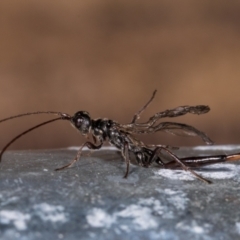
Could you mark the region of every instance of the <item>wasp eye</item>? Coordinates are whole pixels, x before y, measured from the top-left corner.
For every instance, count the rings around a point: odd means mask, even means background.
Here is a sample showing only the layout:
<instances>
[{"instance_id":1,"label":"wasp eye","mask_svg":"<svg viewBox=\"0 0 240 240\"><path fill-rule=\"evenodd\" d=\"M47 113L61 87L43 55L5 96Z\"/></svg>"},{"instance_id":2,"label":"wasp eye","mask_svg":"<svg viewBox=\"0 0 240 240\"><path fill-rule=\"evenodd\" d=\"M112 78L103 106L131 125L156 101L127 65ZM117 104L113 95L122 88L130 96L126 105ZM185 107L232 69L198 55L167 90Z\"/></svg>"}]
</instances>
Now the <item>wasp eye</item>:
<instances>
[{"instance_id":1,"label":"wasp eye","mask_svg":"<svg viewBox=\"0 0 240 240\"><path fill-rule=\"evenodd\" d=\"M80 128L82 124L83 120L80 116L79 119L78 117L75 121L75 126L78 128Z\"/></svg>"},{"instance_id":2,"label":"wasp eye","mask_svg":"<svg viewBox=\"0 0 240 240\"><path fill-rule=\"evenodd\" d=\"M91 125L91 119L88 112L84 111L80 111L76 113L75 113L73 117L72 118L72 122L75 127L83 134L87 134L89 132Z\"/></svg>"}]
</instances>

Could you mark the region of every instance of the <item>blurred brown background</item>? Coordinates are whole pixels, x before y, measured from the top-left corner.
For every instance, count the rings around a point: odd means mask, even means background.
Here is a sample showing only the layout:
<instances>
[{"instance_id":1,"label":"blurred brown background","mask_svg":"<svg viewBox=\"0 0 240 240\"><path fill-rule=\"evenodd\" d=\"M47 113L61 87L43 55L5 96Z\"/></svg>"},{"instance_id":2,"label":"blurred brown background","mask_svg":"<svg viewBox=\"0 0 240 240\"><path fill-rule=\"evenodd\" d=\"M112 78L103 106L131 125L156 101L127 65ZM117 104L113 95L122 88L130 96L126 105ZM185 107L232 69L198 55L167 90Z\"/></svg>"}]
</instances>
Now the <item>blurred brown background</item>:
<instances>
[{"instance_id":1,"label":"blurred brown background","mask_svg":"<svg viewBox=\"0 0 240 240\"><path fill-rule=\"evenodd\" d=\"M154 89L159 89L155 100L144 115L143 120L156 112L182 105L205 104L211 106L211 112L201 116L189 115L173 119L163 119L191 124L207 133L218 144L240 144L240 111L239 107L240 67L240 1L207 0L157 1L128 1L124 0L80 1L75 0L67 1L0 0L0 118L22 113L40 110L62 111L71 114L79 110L88 110L93 117L108 117L124 123L130 121L132 116L150 97ZM66 121L60 121L41 128L17 141L11 148L16 149L64 147L79 144L84 141ZM0 124L0 146L4 146L14 135L52 116L38 116L26 117ZM178 145L197 145L204 144L198 139L176 137L163 133L143 138L147 142Z\"/></svg>"}]
</instances>

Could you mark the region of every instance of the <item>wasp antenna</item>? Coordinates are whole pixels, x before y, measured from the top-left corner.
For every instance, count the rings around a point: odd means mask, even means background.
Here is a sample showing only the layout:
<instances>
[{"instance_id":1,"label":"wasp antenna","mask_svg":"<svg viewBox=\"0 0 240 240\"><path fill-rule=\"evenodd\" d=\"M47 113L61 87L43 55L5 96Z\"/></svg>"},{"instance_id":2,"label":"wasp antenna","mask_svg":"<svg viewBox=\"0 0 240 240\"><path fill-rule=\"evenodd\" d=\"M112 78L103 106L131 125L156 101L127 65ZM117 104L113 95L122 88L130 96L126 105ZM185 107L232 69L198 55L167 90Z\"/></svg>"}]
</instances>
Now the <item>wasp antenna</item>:
<instances>
[{"instance_id":1,"label":"wasp antenna","mask_svg":"<svg viewBox=\"0 0 240 240\"><path fill-rule=\"evenodd\" d=\"M35 126L28 129L15 137L5 145L0 154L0 161L1 163L1 159L3 154L10 145L18 139L24 135L42 126L58 120L70 120L70 119L66 117L67 118L63 118L63 117L64 116L60 117L46 121L39 124Z\"/></svg>"},{"instance_id":2,"label":"wasp antenna","mask_svg":"<svg viewBox=\"0 0 240 240\"><path fill-rule=\"evenodd\" d=\"M140 117L140 116L142 113L149 105L153 100L155 97L157 90L154 90L154 91L151 98L150 99L137 113L135 113L131 122L131 124L134 124Z\"/></svg>"},{"instance_id":3,"label":"wasp antenna","mask_svg":"<svg viewBox=\"0 0 240 240\"><path fill-rule=\"evenodd\" d=\"M60 116L62 119L66 119L70 120L71 118L72 117L68 114L59 112L49 111L36 111L38 112L33 112L27 113L11 116L7 118L0 120L0 124L1 123L5 121L11 120L12 119L21 117L26 116L40 114L51 114Z\"/></svg>"}]
</instances>

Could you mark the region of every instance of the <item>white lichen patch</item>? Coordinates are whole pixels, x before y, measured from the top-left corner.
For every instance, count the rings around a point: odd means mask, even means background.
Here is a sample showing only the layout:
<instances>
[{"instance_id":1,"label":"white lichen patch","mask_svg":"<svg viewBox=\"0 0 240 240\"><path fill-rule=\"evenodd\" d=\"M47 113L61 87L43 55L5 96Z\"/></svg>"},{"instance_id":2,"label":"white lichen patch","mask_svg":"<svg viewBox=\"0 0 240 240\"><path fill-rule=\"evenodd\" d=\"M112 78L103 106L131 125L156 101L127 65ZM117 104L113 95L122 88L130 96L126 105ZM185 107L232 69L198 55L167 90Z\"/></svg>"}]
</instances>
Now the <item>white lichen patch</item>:
<instances>
[{"instance_id":1,"label":"white lichen patch","mask_svg":"<svg viewBox=\"0 0 240 240\"><path fill-rule=\"evenodd\" d=\"M6 225L13 224L16 229L20 231L26 230L27 228L27 223L30 219L30 215L29 214L25 214L18 211L8 210L4 210L0 211L0 224Z\"/></svg>"},{"instance_id":2,"label":"white lichen patch","mask_svg":"<svg viewBox=\"0 0 240 240\"><path fill-rule=\"evenodd\" d=\"M200 225L194 220L189 223L191 224L184 222L186 221L180 222L176 225L176 227L177 229L182 230L184 231L193 233L198 235L207 234L209 232L210 226L211 225L207 224Z\"/></svg>"},{"instance_id":3,"label":"white lichen patch","mask_svg":"<svg viewBox=\"0 0 240 240\"><path fill-rule=\"evenodd\" d=\"M31 218L35 216L38 216L42 221L46 222L59 223L63 223L67 221L68 219L67 215L64 211L64 207L60 206L56 206L45 203L40 203L42 204L38 204L34 205L30 210L29 208L29 213L24 213L19 211L9 210L1 210L0 213L0 225L8 225L13 226L19 231L27 230L28 223L30 223Z\"/></svg>"},{"instance_id":4,"label":"white lichen patch","mask_svg":"<svg viewBox=\"0 0 240 240\"><path fill-rule=\"evenodd\" d=\"M212 145L208 146L204 145L203 146L199 146L193 147L194 150L203 151L215 151L219 150L221 153L227 151L234 151L238 152L239 148L239 145Z\"/></svg>"},{"instance_id":5,"label":"white lichen patch","mask_svg":"<svg viewBox=\"0 0 240 240\"><path fill-rule=\"evenodd\" d=\"M107 213L106 211L100 208L96 208L92 209L86 217L87 222L91 227L104 228L108 228L112 227L116 223L118 223L117 228L122 230L129 233L130 229L126 224L127 223L121 224L121 220L125 220L129 219L131 222L131 228L138 230L143 230L156 229L159 223L154 215L160 215L164 214L164 210L162 205L160 201L154 198L140 198L136 204L131 204L123 209L115 212L112 214Z\"/></svg>"},{"instance_id":6,"label":"white lichen patch","mask_svg":"<svg viewBox=\"0 0 240 240\"><path fill-rule=\"evenodd\" d=\"M236 222L235 224L236 230L236 231L240 236L240 222Z\"/></svg>"},{"instance_id":7,"label":"white lichen patch","mask_svg":"<svg viewBox=\"0 0 240 240\"><path fill-rule=\"evenodd\" d=\"M117 218L113 215L108 214L107 212L102 209L98 208L94 208L87 216L86 218L89 225L93 226L91 227L95 227L99 228L102 227L109 228L111 227L114 222L115 224L116 219Z\"/></svg>"},{"instance_id":8,"label":"white lichen patch","mask_svg":"<svg viewBox=\"0 0 240 240\"><path fill-rule=\"evenodd\" d=\"M66 213L64 211L64 207L59 205L55 206L56 205L51 205L47 203L40 203L42 204L37 204L33 206L34 212L35 210L34 215L38 216L42 221L49 221L54 223L56 222L60 222L62 223L67 222L68 218Z\"/></svg>"},{"instance_id":9,"label":"white lichen patch","mask_svg":"<svg viewBox=\"0 0 240 240\"><path fill-rule=\"evenodd\" d=\"M183 191L179 190L165 189L157 188L156 191L159 192L163 197L164 195L165 200L168 204L168 210L164 216L165 218L168 216L170 217L169 213L172 213L174 210L183 211L186 209L189 202L190 201L186 194ZM172 216L173 218L173 215Z\"/></svg>"},{"instance_id":10,"label":"white lichen patch","mask_svg":"<svg viewBox=\"0 0 240 240\"><path fill-rule=\"evenodd\" d=\"M211 165L205 168L211 171L200 171L198 172L205 175L203 176L207 178L218 179L230 179L238 175L240 171L240 166L238 165L232 164L228 164L225 163L221 164L217 164Z\"/></svg>"},{"instance_id":11,"label":"white lichen patch","mask_svg":"<svg viewBox=\"0 0 240 240\"><path fill-rule=\"evenodd\" d=\"M223 164L218 163L220 164L217 164L206 166L200 170L195 170L196 172L202 176L207 179L231 179L239 175L240 171L240 165L221 163ZM154 171L155 177L162 176L160 177L168 178L174 180L192 181L197 179L190 172L183 170L182 170L161 169Z\"/></svg>"},{"instance_id":12,"label":"white lichen patch","mask_svg":"<svg viewBox=\"0 0 240 240\"><path fill-rule=\"evenodd\" d=\"M130 218L132 219L132 223L135 229L140 230L144 230L156 228L158 225L157 221L153 218L152 217L152 211L149 207L145 206L138 205L132 204L125 209L121 211L116 214L119 217L126 218Z\"/></svg>"},{"instance_id":13,"label":"white lichen patch","mask_svg":"<svg viewBox=\"0 0 240 240\"><path fill-rule=\"evenodd\" d=\"M90 227L105 228L109 228L114 227L125 232L129 232L133 229L138 230L151 230L159 228L159 217L166 219L174 219L174 212L179 211L186 211L189 200L184 192L179 190L165 189L157 189L155 190L161 194L161 199L164 199L164 204L162 204L161 200L153 197L147 198L140 198L136 203L126 206L121 210L116 211L110 215L106 210L99 208L95 208L90 211L86 218L88 223ZM131 222L131 229L126 223L129 219ZM196 227L196 232L198 231Z\"/></svg>"},{"instance_id":14,"label":"white lichen patch","mask_svg":"<svg viewBox=\"0 0 240 240\"><path fill-rule=\"evenodd\" d=\"M164 169L160 169L155 171L154 172L154 173L156 177L160 176L166 178L174 180L180 180L189 181L193 181L195 178L191 175L192 174L183 170L178 170Z\"/></svg>"}]
</instances>

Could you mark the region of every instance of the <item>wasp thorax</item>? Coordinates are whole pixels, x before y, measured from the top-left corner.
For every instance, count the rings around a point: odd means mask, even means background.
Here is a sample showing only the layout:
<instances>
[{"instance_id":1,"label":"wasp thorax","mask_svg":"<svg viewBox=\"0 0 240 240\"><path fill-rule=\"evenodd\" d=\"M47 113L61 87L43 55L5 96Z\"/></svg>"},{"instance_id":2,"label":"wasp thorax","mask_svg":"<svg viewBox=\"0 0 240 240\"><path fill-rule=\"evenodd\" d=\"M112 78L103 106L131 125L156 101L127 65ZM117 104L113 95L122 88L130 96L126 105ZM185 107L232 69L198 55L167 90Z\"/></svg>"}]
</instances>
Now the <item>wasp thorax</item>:
<instances>
[{"instance_id":1,"label":"wasp thorax","mask_svg":"<svg viewBox=\"0 0 240 240\"><path fill-rule=\"evenodd\" d=\"M85 134L89 133L89 132L91 125L91 119L88 112L84 111L78 111L80 112L75 113L71 120L71 121L76 128L83 134Z\"/></svg>"}]
</instances>

